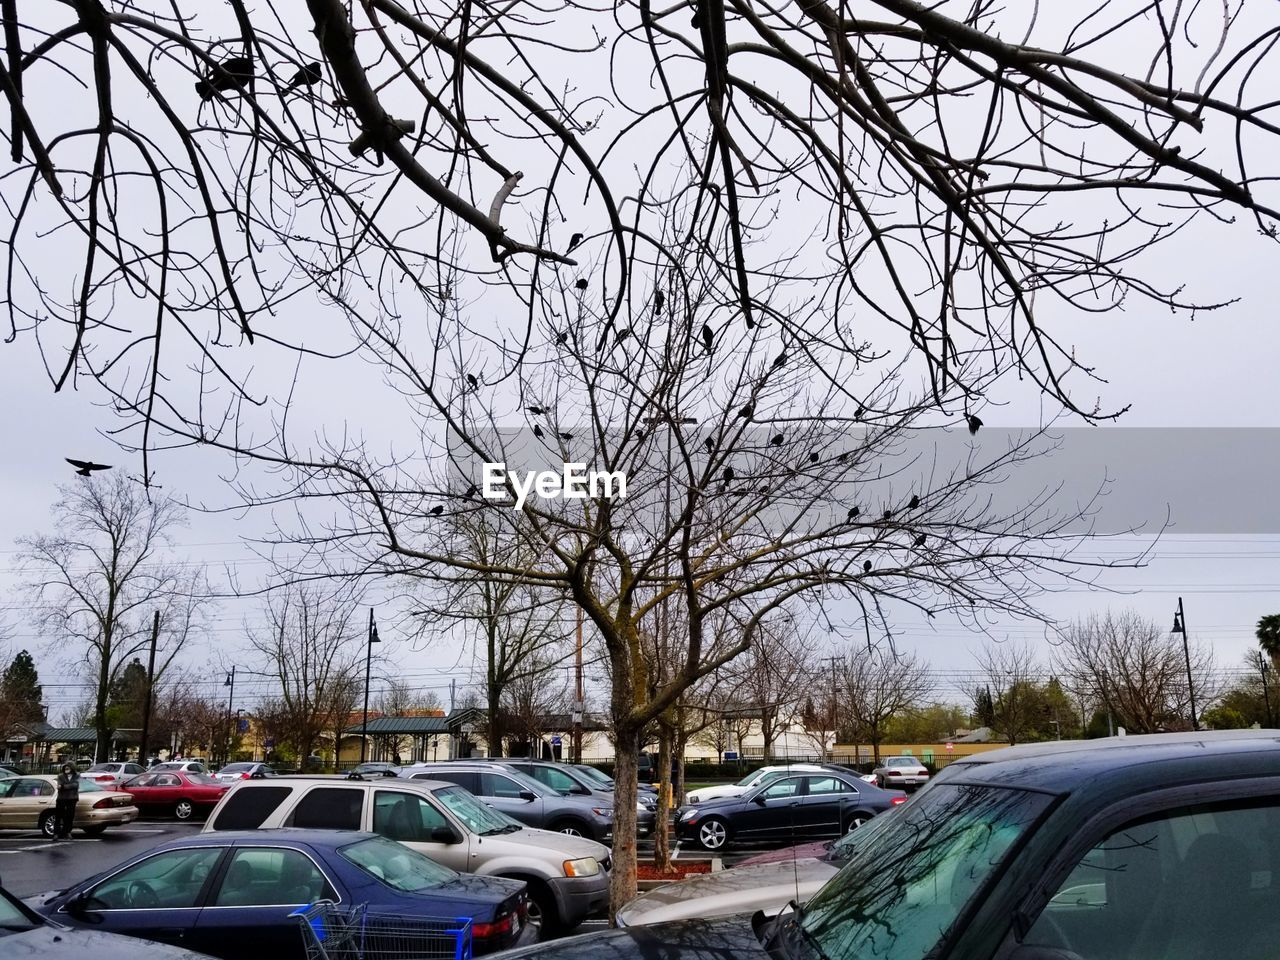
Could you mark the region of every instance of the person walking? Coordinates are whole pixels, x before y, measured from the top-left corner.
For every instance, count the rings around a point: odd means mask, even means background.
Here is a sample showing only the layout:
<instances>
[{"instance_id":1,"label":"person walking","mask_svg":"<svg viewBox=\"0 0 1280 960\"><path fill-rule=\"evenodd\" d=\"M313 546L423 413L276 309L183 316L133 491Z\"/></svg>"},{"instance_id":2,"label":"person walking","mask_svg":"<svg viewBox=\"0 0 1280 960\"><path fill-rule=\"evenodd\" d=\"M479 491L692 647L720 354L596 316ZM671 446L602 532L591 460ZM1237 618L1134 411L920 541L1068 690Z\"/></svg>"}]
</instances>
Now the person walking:
<instances>
[{"instance_id":1,"label":"person walking","mask_svg":"<svg viewBox=\"0 0 1280 960\"><path fill-rule=\"evenodd\" d=\"M57 779L57 795L55 809L55 840L70 840L79 793L79 774L74 765L68 762L63 764Z\"/></svg>"}]
</instances>

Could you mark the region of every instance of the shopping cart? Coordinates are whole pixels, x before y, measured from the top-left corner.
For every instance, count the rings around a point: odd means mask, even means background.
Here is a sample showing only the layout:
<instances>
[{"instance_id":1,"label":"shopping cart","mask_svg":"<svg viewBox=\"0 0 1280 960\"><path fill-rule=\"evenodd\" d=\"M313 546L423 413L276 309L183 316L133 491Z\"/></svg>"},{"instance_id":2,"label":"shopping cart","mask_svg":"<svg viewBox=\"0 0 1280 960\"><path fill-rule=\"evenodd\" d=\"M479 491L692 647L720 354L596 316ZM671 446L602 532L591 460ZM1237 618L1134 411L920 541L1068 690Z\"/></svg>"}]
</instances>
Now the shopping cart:
<instances>
[{"instance_id":1,"label":"shopping cart","mask_svg":"<svg viewBox=\"0 0 1280 960\"><path fill-rule=\"evenodd\" d=\"M371 911L364 904L346 910L328 900L295 910L291 915L299 920L308 960L472 960L472 928L470 918L436 918Z\"/></svg>"}]
</instances>

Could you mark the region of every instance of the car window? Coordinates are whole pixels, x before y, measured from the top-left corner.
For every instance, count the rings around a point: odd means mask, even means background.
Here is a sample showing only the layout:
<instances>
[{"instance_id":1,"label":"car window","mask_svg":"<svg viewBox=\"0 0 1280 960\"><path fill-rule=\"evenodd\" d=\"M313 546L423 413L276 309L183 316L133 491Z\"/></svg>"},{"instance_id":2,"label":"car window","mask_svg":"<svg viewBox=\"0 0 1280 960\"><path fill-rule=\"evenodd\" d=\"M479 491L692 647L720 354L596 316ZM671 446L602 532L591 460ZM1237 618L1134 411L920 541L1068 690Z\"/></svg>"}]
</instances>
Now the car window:
<instances>
[{"instance_id":1,"label":"car window","mask_svg":"<svg viewBox=\"0 0 1280 960\"><path fill-rule=\"evenodd\" d=\"M340 849L341 855L365 872L395 889L407 892L416 892L432 888L455 879L460 875L401 844L380 837L356 842Z\"/></svg>"},{"instance_id":2,"label":"car window","mask_svg":"<svg viewBox=\"0 0 1280 960\"><path fill-rule=\"evenodd\" d=\"M95 781L81 779L79 782L79 792L107 792L107 789Z\"/></svg>"},{"instance_id":3,"label":"car window","mask_svg":"<svg viewBox=\"0 0 1280 960\"><path fill-rule=\"evenodd\" d=\"M258 788L242 788L232 792L215 817L212 827L214 831L229 830L252 829L259 828L290 794L292 790L288 787L262 787Z\"/></svg>"},{"instance_id":4,"label":"car window","mask_svg":"<svg viewBox=\"0 0 1280 960\"><path fill-rule=\"evenodd\" d=\"M154 855L119 872L90 890L87 906L95 910L163 908L189 908L198 906L201 891L213 868L223 851L222 847L203 847L168 851Z\"/></svg>"},{"instance_id":5,"label":"car window","mask_svg":"<svg viewBox=\"0 0 1280 960\"><path fill-rule=\"evenodd\" d=\"M1184 808L1124 826L1108 835L1087 852L1052 895L1023 942L1090 957L1116 956L1190 958L1224 955L1224 943L1233 960L1272 960L1280 930L1280 800L1273 798L1266 803L1243 806Z\"/></svg>"},{"instance_id":6,"label":"car window","mask_svg":"<svg viewBox=\"0 0 1280 960\"><path fill-rule=\"evenodd\" d=\"M444 815L420 795L402 791L379 791L375 793L373 820L373 831L392 840L430 842L432 829L449 826Z\"/></svg>"},{"instance_id":7,"label":"car window","mask_svg":"<svg viewBox=\"0 0 1280 960\"><path fill-rule=\"evenodd\" d=\"M479 778L474 771L431 771L414 775L414 779L435 779L455 784L475 794L480 794Z\"/></svg>"},{"instance_id":8,"label":"car window","mask_svg":"<svg viewBox=\"0 0 1280 960\"><path fill-rule=\"evenodd\" d=\"M144 773L144 768L137 764L130 763L125 765L122 771L123 775L136 775Z\"/></svg>"},{"instance_id":9,"label":"car window","mask_svg":"<svg viewBox=\"0 0 1280 960\"><path fill-rule=\"evenodd\" d=\"M322 899L337 900L336 895L311 858L297 850L282 848L255 848L237 848L232 857L213 902L213 906L280 906L309 904Z\"/></svg>"},{"instance_id":10,"label":"car window","mask_svg":"<svg viewBox=\"0 0 1280 960\"><path fill-rule=\"evenodd\" d=\"M512 799L519 799L521 792L528 792L526 788L514 780L504 775L485 772L480 775L480 795L497 798Z\"/></svg>"},{"instance_id":11,"label":"car window","mask_svg":"<svg viewBox=\"0 0 1280 960\"><path fill-rule=\"evenodd\" d=\"M146 787L154 785L156 779L158 774L149 773L134 778L125 782L122 786L125 790L132 787Z\"/></svg>"},{"instance_id":12,"label":"car window","mask_svg":"<svg viewBox=\"0 0 1280 960\"><path fill-rule=\"evenodd\" d=\"M190 773L188 776L188 781L194 784L210 786L223 786L214 776L208 774Z\"/></svg>"},{"instance_id":13,"label":"car window","mask_svg":"<svg viewBox=\"0 0 1280 960\"><path fill-rule=\"evenodd\" d=\"M161 787L171 787L180 786L182 783L181 779L175 774L162 774L157 776L152 786Z\"/></svg>"},{"instance_id":14,"label":"car window","mask_svg":"<svg viewBox=\"0 0 1280 960\"><path fill-rule=\"evenodd\" d=\"M220 772L224 773L239 772L244 772L251 771L255 765L251 763L245 763L231 763L221 768Z\"/></svg>"},{"instance_id":15,"label":"car window","mask_svg":"<svg viewBox=\"0 0 1280 960\"><path fill-rule=\"evenodd\" d=\"M364 790L349 788L317 788L309 791L294 809L290 825L299 828L354 830L360 830Z\"/></svg>"},{"instance_id":16,"label":"car window","mask_svg":"<svg viewBox=\"0 0 1280 960\"><path fill-rule=\"evenodd\" d=\"M506 815L479 800L471 793L460 787L449 787L435 791L434 795L442 804L471 830L479 835L492 835L521 830L523 826Z\"/></svg>"},{"instance_id":17,"label":"car window","mask_svg":"<svg viewBox=\"0 0 1280 960\"><path fill-rule=\"evenodd\" d=\"M56 787L48 781L34 778L19 778L10 789L8 799L14 799L32 797L47 797L56 795Z\"/></svg>"},{"instance_id":18,"label":"car window","mask_svg":"<svg viewBox=\"0 0 1280 960\"><path fill-rule=\"evenodd\" d=\"M852 792L852 788L841 779L834 777L808 777L807 791L809 795L828 794L836 794Z\"/></svg>"},{"instance_id":19,"label":"car window","mask_svg":"<svg viewBox=\"0 0 1280 960\"><path fill-rule=\"evenodd\" d=\"M773 800L799 795L802 778L787 778L771 784L760 793L765 800Z\"/></svg>"},{"instance_id":20,"label":"car window","mask_svg":"<svg viewBox=\"0 0 1280 960\"><path fill-rule=\"evenodd\" d=\"M558 792L565 793L570 793L579 788L579 784L571 777L559 770L549 767L533 767L531 771L533 777Z\"/></svg>"}]
</instances>

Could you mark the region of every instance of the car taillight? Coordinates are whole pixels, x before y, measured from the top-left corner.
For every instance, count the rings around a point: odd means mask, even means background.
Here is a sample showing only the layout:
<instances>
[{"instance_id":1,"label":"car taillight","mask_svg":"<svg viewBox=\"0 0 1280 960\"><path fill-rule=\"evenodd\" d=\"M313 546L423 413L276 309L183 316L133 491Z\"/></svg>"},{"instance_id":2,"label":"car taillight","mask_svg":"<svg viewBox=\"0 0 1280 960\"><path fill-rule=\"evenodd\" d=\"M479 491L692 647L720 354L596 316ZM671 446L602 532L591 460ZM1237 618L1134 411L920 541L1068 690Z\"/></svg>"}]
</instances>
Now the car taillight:
<instances>
[{"instance_id":1,"label":"car taillight","mask_svg":"<svg viewBox=\"0 0 1280 960\"><path fill-rule=\"evenodd\" d=\"M507 935L512 932L515 914L508 913L491 923L472 923L472 939L485 940Z\"/></svg>"},{"instance_id":2,"label":"car taillight","mask_svg":"<svg viewBox=\"0 0 1280 960\"><path fill-rule=\"evenodd\" d=\"M250 774L247 772L245 772L240 774L240 779L246 779L244 780L250 779Z\"/></svg>"},{"instance_id":3,"label":"car taillight","mask_svg":"<svg viewBox=\"0 0 1280 960\"><path fill-rule=\"evenodd\" d=\"M895 806L900 805L907 802L907 797L904 796L900 797L895 797L891 798L891 806Z\"/></svg>"},{"instance_id":4,"label":"car taillight","mask_svg":"<svg viewBox=\"0 0 1280 960\"><path fill-rule=\"evenodd\" d=\"M114 775L108 773L108 774L96 774L93 779L97 782L109 782L114 780Z\"/></svg>"},{"instance_id":5,"label":"car taillight","mask_svg":"<svg viewBox=\"0 0 1280 960\"><path fill-rule=\"evenodd\" d=\"M114 805L114 798L108 797L99 800L93 804L93 809L103 809L108 808Z\"/></svg>"}]
</instances>

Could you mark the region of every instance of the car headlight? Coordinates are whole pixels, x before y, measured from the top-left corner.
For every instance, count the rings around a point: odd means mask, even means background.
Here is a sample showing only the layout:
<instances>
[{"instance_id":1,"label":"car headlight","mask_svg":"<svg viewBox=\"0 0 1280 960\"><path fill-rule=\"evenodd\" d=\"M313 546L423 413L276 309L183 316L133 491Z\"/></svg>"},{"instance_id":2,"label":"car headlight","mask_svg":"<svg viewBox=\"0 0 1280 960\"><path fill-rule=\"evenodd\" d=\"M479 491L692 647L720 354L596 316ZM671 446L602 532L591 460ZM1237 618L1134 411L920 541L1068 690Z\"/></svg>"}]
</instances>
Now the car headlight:
<instances>
[{"instance_id":1,"label":"car headlight","mask_svg":"<svg viewBox=\"0 0 1280 960\"><path fill-rule=\"evenodd\" d=\"M688 821L696 818L699 811L696 807L691 807L681 812L678 818L680 822Z\"/></svg>"},{"instance_id":2,"label":"car headlight","mask_svg":"<svg viewBox=\"0 0 1280 960\"><path fill-rule=\"evenodd\" d=\"M643 813L648 812L649 808L644 804L640 802L637 802L637 813Z\"/></svg>"},{"instance_id":3,"label":"car headlight","mask_svg":"<svg viewBox=\"0 0 1280 960\"><path fill-rule=\"evenodd\" d=\"M564 876L573 878L597 876L600 872L600 864L593 856L577 859L563 861Z\"/></svg>"},{"instance_id":4,"label":"car headlight","mask_svg":"<svg viewBox=\"0 0 1280 960\"><path fill-rule=\"evenodd\" d=\"M613 819L614 812L612 808L604 807L592 807L592 812L603 819L609 820Z\"/></svg>"}]
</instances>

